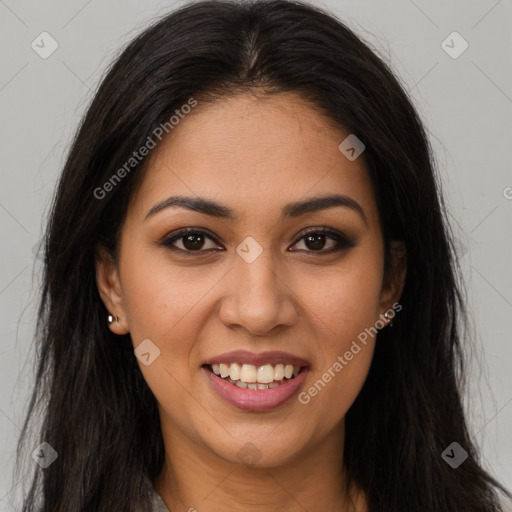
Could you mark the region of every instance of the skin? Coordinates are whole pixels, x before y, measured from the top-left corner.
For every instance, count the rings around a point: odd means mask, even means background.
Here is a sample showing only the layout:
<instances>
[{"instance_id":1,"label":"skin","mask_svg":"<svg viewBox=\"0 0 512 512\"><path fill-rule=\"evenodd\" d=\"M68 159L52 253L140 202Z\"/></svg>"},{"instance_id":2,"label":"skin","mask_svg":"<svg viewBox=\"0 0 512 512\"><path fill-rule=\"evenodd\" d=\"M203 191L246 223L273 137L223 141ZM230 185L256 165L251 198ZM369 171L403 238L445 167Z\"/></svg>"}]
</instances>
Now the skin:
<instances>
[{"instance_id":1,"label":"skin","mask_svg":"<svg viewBox=\"0 0 512 512\"><path fill-rule=\"evenodd\" d=\"M206 359L237 348L253 351L282 350L308 359L311 371L302 390L307 390L345 352L364 329L375 325L400 297L405 279L405 258L393 257L395 272L385 283L382 233L372 185L362 157L350 162L337 148L349 133L334 126L294 92L270 96L244 93L207 104L200 104L153 150L140 186L132 197L120 237L120 252L116 263L101 251L97 259L97 285L107 309L120 319L109 327L117 334L130 333L135 348L147 338L159 348L160 354L148 367L137 360L146 381L158 400L167 462L154 485L171 512L270 511L365 511L365 496L355 489L352 504L343 488L344 417L362 387L369 370L376 340L370 337L366 346L306 405L294 398L275 410L257 413L241 411L221 400L199 369ZM216 218L180 207L167 208L145 220L146 213L158 202L176 194L210 198L235 210L241 217L236 221ZM290 202L333 193L348 195L362 206L367 222L355 211L346 207L333 207L280 222L281 207ZM187 255L158 244L160 240L186 226L208 230L216 239L207 238ZM356 245L325 256L321 253L338 244L327 235L323 246L305 240L303 230L324 226L357 238ZM262 254L249 265L235 250L248 235L254 238L262 247ZM244 464L237 452L250 441L261 457L255 465ZM174 241L174 246L185 251L184 238Z\"/></svg>"}]
</instances>

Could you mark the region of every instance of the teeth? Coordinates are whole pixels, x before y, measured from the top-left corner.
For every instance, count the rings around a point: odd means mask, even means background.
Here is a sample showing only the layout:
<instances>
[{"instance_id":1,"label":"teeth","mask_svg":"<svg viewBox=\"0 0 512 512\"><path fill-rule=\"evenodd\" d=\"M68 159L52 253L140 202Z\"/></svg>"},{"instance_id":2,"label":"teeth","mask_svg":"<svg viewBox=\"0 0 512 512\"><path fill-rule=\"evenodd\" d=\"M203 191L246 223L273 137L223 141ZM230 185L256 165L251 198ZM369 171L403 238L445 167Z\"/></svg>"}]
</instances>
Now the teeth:
<instances>
[{"instance_id":1,"label":"teeth","mask_svg":"<svg viewBox=\"0 0 512 512\"><path fill-rule=\"evenodd\" d=\"M224 363L211 365L212 371L217 375L224 378L242 388L255 389L270 389L280 385L284 378L289 379L296 376L300 373L301 367L299 366L277 364L274 366L270 364L266 364L258 367L252 364Z\"/></svg>"},{"instance_id":2,"label":"teeth","mask_svg":"<svg viewBox=\"0 0 512 512\"><path fill-rule=\"evenodd\" d=\"M282 380L284 377L284 365L282 364L277 364L274 369L274 380Z\"/></svg>"},{"instance_id":3,"label":"teeth","mask_svg":"<svg viewBox=\"0 0 512 512\"><path fill-rule=\"evenodd\" d=\"M219 366L219 368L220 376L223 378L227 377L229 374L229 367L225 364L221 363Z\"/></svg>"},{"instance_id":4,"label":"teeth","mask_svg":"<svg viewBox=\"0 0 512 512\"><path fill-rule=\"evenodd\" d=\"M237 381L235 380L240 380L241 369L239 364L235 363L231 363L230 367L229 376L232 380Z\"/></svg>"},{"instance_id":5,"label":"teeth","mask_svg":"<svg viewBox=\"0 0 512 512\"><path fill-rule=\"evenodd\" d=\"M257 371L255 366L253 365L247 364L243 364L241 369L240 376L240 380L241 380L247 383L255 383L257 380Z\"/></svg>"},{"instance_id":6,"label":"teeth","mask_svg":"<svg viewBox=\"0 0 512 512\"><path fill-rule=\"evenodd\" d=\"M274 370L272 366L273 365L268 364L267 365L261 366L258 368L257 373L257 382L262 383L266 384L272 382L274 379Z\"/></svg>"}]
</instances>

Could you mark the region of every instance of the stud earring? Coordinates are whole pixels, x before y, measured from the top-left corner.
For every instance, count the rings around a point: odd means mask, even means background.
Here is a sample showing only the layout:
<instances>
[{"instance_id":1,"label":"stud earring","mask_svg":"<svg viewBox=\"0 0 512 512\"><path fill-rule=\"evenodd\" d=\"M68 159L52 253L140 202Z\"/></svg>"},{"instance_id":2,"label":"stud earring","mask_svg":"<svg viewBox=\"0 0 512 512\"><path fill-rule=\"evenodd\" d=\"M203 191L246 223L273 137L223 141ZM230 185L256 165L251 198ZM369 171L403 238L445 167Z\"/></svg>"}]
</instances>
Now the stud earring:
<instances>
[{"instance_id":1,"label":"stud earring","mask_svg":"<svg viewBox=\"0 0 512 512\"><path fill-rule=\"evenodd\" d=\"M119 323L118 318L117 316L114 317L113 315L109 314L107 318L107 321L109 325L110 325L115 322Z\"/></svg>"},{"instance_id":2,"label":"stud earring","mask_svg":"<svg viewBox=\"0 0 512 512\"><path fill-rule=\"evenodd\" d=\"M388 320L388 324L391 328L393 326L393 322L392 318L387 311L384 314L385 318Z\"/></svg>"}]
</instances>

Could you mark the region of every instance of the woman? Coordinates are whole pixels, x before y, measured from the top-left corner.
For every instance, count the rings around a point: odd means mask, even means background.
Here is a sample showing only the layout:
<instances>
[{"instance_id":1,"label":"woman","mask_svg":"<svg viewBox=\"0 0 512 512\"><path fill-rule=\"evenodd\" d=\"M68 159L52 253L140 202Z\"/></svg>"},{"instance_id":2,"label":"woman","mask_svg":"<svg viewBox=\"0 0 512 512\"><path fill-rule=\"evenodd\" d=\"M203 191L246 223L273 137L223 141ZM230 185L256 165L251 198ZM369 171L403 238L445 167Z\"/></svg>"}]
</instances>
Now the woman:
<instances>
[{"instance_id":1,"label":"woman","mask_svg":"<svg viewBox=\"0 0 512 512\"><path fill-rule=\"evenodd\" d=\"M35 472L23 511L282 511L501 511L498 491L511 495L480 466L477 449L468 431L461 400L462 342L459 330L464 311L452 241L428 141L414 108L391 71L343 23L306 4L278 0L252 3L200 2L171 13L135 39L122 53L104 79L78 131L59 182L46 234L44 280L38 327L40 354L36 385L25 425L27 435L42 402L41 458L54 461Z\"/></svg>"}]
</instances>

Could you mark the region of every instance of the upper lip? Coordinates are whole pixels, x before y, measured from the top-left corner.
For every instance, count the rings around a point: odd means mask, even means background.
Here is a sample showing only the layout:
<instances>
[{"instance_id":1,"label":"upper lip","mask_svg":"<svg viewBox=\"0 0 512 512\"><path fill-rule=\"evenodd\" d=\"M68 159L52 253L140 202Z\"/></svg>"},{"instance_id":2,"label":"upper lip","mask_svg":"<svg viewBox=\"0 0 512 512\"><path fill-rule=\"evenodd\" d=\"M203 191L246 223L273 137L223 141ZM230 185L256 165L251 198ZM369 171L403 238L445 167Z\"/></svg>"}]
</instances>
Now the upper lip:
<instances>
[{"instance_id":1,"label":"upper lip","mask_svg":"<svg viewBox=\"0 0 512 512\"><path fill-rule=\"evenodd\" d=\"M255 353L245 350L237 350L220 354L211 358L210 358L203 363L205 365L227 363L251 364L257 366L268 364L276 365L274 364L290 364L296 366L309 366L309 362L305 359L289 353L281 351L268 351L259 353Z\"/></svg>"}]
</instances>

